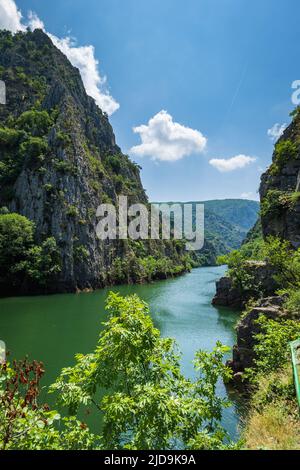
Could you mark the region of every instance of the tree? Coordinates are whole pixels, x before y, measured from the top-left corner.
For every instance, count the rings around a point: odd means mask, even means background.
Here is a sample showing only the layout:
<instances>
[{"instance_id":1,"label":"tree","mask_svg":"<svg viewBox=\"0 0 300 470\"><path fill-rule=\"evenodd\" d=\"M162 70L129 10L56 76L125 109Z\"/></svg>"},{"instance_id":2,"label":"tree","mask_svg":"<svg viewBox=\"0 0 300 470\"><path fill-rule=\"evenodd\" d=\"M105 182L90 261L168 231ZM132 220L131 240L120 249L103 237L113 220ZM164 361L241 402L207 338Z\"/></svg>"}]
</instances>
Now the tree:
<instances>
[{"instance_id":1,"label":"tree","mask_svg":"<svg viewBox=\"0 0 300 470\"><path fill-rule=\"evenodd\" d=\"M264 252L266 261L274 268L276 272L275 279L282 289L296 288L300 288L300 249L296 250L293 249L288 241L274 237L270 237L266 240Z\"/></svg>"},{"instance_id":2,"label":"tree","mask_svg":"<svg viewBox=\"0 0 300 470\"><path fill-rule=\"evenodd\" d=\"M25 217L18 214L4 214L0 216L0 283L13 281L14 284L17 280L15 274L12 272L15 265L24 259L24 255L33 244L34 232L34 224Z\"/></svg>"},{"instance_id":3,"label":"tree","mask_svg":"<svg viewBox=\"0 0 300 470\"><path fill-rule=\"evenodd\" d=\"M6 364L0 364L0 450L72 450L97 449L100 444L99 437L93 435L85 424L72 417L63 418L56 410L50 410L48 404L39 404L40 382L44 373L43 364L36 361L30 362L26 359L22 361L14 361L12 365Z\"/></svg>"},{"instance_id":4,"label":"tree","mask_svg":"<svg viewBox=\"0 0 300 470\"><path fill-rule=\"evenodd\" d=\"M35 228L34 223L30 221L25 217L14 213L8 214L0 214L0 285L3 289L22 285L25 281L38 286L44 286L53 279L61 270L61 256L55 240L52 236L45 240L40 245L34 244Z\"/></svg>"},{"instance_id":5,"label":"tree","mask_svg":"<svg viewBox=\"0 0 300 470\"><path fill-rule=\"evenodd\" d=\"M76 366L64 369L56 382L51 388L51 392L58 392L58 403L63 406L67 406L71 415L76 416L79 408L94 405L96 410L103 419L102 441L104 448L115 449L152 449L193 448L224 448L226 433L220 424L223 409L229 402L216 396L216 384L219 379L227 380L230 376L230 371L222 362L224 354L228 349L218 342L212 353L198 352L195 359L196 378L193 382L182 375L179 364L180 356L172 339L162 338L152 322L147 305L136 296L123 297L114 293L110 293L107 303L109 318L101 335L95 351L87 355L76 355ZM99 389L106 394L99 400Z\"/></svg>"}]
</instances>

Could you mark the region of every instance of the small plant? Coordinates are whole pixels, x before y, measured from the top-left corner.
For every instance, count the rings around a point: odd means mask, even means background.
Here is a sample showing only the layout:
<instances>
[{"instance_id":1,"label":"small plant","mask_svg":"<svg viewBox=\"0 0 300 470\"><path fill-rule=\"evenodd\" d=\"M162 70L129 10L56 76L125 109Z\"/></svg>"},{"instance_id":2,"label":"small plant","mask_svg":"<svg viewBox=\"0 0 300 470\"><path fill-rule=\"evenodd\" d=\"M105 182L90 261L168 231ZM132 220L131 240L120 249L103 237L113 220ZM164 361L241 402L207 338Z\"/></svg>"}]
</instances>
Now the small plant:
<instances>
[{"instance_id":1,"label":"small plant","mask_svg":"<svg viewBox=\"0 0 300 470\"><path fill-rule=\"evenodd\" d=\"M69 205L66 212L69 217L76 218L79 216L79 212L77 207L73 205Z\"/></svg>"},{"instance_id":2,"label":"small plant","mask_svg":"<svg viewBox=\"0 0 300 470\"><path fill-rule=\"evenodd\" d=\"M277 175L285 164L289 161L293 160L297 157L299 149L297 145L290 140L282 140L277 143L275 147L275 151L274 160L270 168L271 175Z\"/></svg>"}]
</instances>

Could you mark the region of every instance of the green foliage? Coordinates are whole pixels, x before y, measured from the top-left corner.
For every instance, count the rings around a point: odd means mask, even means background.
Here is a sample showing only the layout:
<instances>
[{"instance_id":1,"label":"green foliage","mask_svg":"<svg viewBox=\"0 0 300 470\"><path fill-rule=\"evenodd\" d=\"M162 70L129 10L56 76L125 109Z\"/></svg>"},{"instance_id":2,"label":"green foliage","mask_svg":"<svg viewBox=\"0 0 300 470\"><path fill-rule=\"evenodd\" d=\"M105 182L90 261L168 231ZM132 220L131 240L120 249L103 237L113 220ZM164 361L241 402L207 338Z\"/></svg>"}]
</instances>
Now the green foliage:
<instances>
[{"instance_id":1,"label":"green foliage","mask_svg":"<svg viewBox=\"0 0 300 470\"><path fill-rule=\"evenodd\" d=\"M161 255L160 257L146 256L142 253L139 255L132 252L123 258L118 257L113 259L110 271L109 272L109 280L112 284L135 283L139 283L150 282L155 279L167 279L168 277L172 277L191 269L190 258L187 256L181 256L177 263L176 261Z\"/></svg>"},{"instance_id":2,"label":"green foliage","mask_svg":"<svg viewBox=\"0 0 300 470\"><path fill-rule=\"evenodd\" d=\"M234 287L238 288L245 297L249 297L250 293L257 290L260 287L255 284L255 278L253 274L249 268L246 257L242 251L234 250L228 255L218 257L217 262L221 265L227 264L229 269L228 270L228 276L232 279Z\"/></svg>"},{"instance_id":3,"label":"green foliage","mask_svg":"<svg viewBox=\"0 0 300 470\"><path fill-rule=\"evenodd\" d=\"M10 148L15 146L19 144L20 140L24 137L24 132L23 132L19 130L12 129L5 127L0 127L0 144L1 148L6 147Z\"/></svg>"},{"instance_id":4,"label":"green foliage","mask_svg":"<svg viewBox=\"0 0 300 470\"><path fill-rule=\"evenodd\" d=\"M58 145L64 148L67 148L71 143L71 139L69 135L64 132L59 130L56 134L56 141Z\"/></svg>"},{"instance_id":5,"label":"green foliage","mask_svg":"<svg viewBox=\"0 0 300 470\"><path fill-rule=\"evenodd\" d=\"M253 369L248 371L248 376L252 377L252 381L256 381L256 374L264 375L276 371L285 367L290 357L289 342L293 341L299 338L300 334L300 323L293 320L276 320L269 319L262 315L257 321L257 323L261 332L255 336L255 344L254 349L256 356Z\"/></svg>"},{"instance_id":6,"label":"green foliage","mask_svg":"<svg viewBox=\"0 0 300 470\"><path fill-rule=\"evenodd\" d=\"M35 227L33 223L26 218L18 214L2 214L0 217L0 288L9 290L13 287L18 287L27 281L39 286L44 286L54 278L61 270L61 264L60 253L54 238L48 238L38 246L34 244Z\"/></svg>"},{"instance_id":7,"label":"green foliage","mask_svg":"<svg viewBox=\"0 0 300 470\"><path fill-rule=\"evenodd\" d=\"M286 192L279 190L269 190L263 199L261 203L261 216L265 218L270 216L275 217L280 217L284 211L293 209L296 203L298 203L300 197L300 193L295 191L296 192Z\"/></svg>"},{"instance_id":8,"label":"green foliage","mask_svg":"<svg viewBox=\"0 0 300 470\"><path fill-rule=\"evenodd\" d=\"M104 176L105 172L104 168L101 162L98 158L94 156L89 152L88 155L88 161L91 172L96 176L101 178Z\"/></svg>"},{"instance_id":9,"label":"green foliage","mask_svg":"<svg viewBox=\"0 0 300 470\"><path fill-rule=\"evenodd\" d=\"M52 120L47 111L39 111L32 109L21 114L16 121L17 128L25 131L36 137L41 137L48 133L49 129L52 124Z\"/></svg>"},{"instance_id":10,"label":"green foliage","mask_svg":"<svg viewBox=\"0 0 300 470\"><path fill-rule=\"evenodd\" d=\"M0 261L1 271L8 269L16 263L20 261L24 255L24 250L25 252L32 246L34 235L34 224L24 217L18 214L4 214L0 216Z\"/></svg>"},{"instance_id":11,"label":"green foliage","mask_svg":"<svg viewBox=\"0 0 300 470\"><path fill-rule=\"evenodd\" d=\"M288 241L282 240L276 237L268 237L265 241L257 239L250 243L243 245L239 251L234 251L229 254L218 258L218 264L227 264L229 268L228 274L233 281L235 287L239 288L247 299L247 293L253 293L253 298L258 298L263 294L260 290L260 286L255 281L253 274L253 265L262 261L274 271L273 277L276 283L280 288L280 293L288 293L289 295L296 289L300 289L300 249L294 250ZM250 260L254 260L254 263Z\"/></svg>"},{"instance_id":12,"label":"green foliage","mask_svg":"<svg viewBox=\"0 0 300 470\"><path fill-rule=\"evenodd\" d=\"M295 289L297 290L291 289L289 289L284 292L287 296L284 306L292 317L299 319L300 319L300 289Z\"/></svg>"},{"instance_id":13,"label":"green foliage","mask_svg":"<svg viewBox=\"0 0 300 470\"><path fill-rule=\"evenodd\" d=\"M287 162L296 158L298 153L298 146L290 140L281 140L276 144L275 149L275 153L274 160L270 168L270 173L273 175L278 175L282 168Z\"/></svg>"},{"instance_id":14,"label":"green foliage","mask_svg":"<svg viewBox=\"0 0 300 470\"><path fill-rule=\"evenodd\" d=\"M56 410L50 410L47 404L40 405L40 384L44 371L43 364L35 362L23 361L14 361L12 367L8 364L0 364L0 450L88 450L99 448L100 440L90 432L85 424L74 418L63 418Z\"/></svg>"},{"instance_id":15,"label":"green foliage","mask_svg":"<svg viewBox=\"0 0 300 470\"><path fill-rule=\"evenodd\" d=\"M289 346L288 348L289 342L293 341L299 338L300 334L300 323L292 320L278 321L269 320L262 316L258 321L260 327L263 331L256 338L258 343L255 347L255 352L257 353L256 366L261 372L269 372L274 371L283 367L289 359L290 355Z\"/></svg>"},{"instance_id":16,"label":"green foliage","mask_svg":"<svg viewBox=\"0 0 300 470\"><path fill-rule=\"evenodd\" d=\"M69 173L75 176L77 174L77 170L75 166L76 165L74 165L68 161L64 160L53 159L52 163L55 170L60 172L63 173Z\"/></svg>"},{"instance_id":17,"label":"green foliage","mask_svg":"<svg viewBox=\"0 0 300 470\"><path fill-rule=\"evenodd\" d=\"M107 306L110 316L100 337L98 345L93 354L76 356L76 366L65 369L50 390L58 393L58 404L67 407L72 415L76 416L79 408L95 405L95 413L99 412L103 413L103 421L102 440L104 448L137 450L142 449L172 449L180 445L185 448L216 449L225 447L226 432L220 426L222 409L228 405L227 401L216 396L216 386L219 379L227 380L230 376L230 371L223 363L223 355L229 350L218 342L212 353L197 352L194 365L198 376L194 381L187 380L180 371L179 360L174 341L168 338L161 338L159 331L154 327L149 314L148 306L135 295L124 298L117 294L111 293L108 298ZM99 390L105 391L104 397L99 399Z\"/></svg>"},{"instance_id":18,"label":"green foliage","mask_svg":"<svg viewBox=\"0 0 300 470\"><path fill-rule=\"evenodd\" d=\"M79 212L77 207L73 205L69 205L66 212L69 217L73 218L77 218L79 216Z\"/></svg>"},{"instance_id":19,"label":"green foliage","mask_svg":"<svg viewBox=\"0 0 300 470\"><path fill-rule=\"evenodd\" d=\"M261 202L261 217L266 218L266 217L271 215L275 217L277 217L281 215L284 208L283 204L281 202L281 198L283 194L283 192L279 190L269 190Z\"/></svg>"},{"instance_id":20,"label":"green foliage","mask_svg":"<svg viewBox=\"0 0 300 470\"><path fill-rule=\"evenodd\" d=\"M5 127L0 127L0 181L1 185L10 184L15 180L21 169L24 161L24 156L19 152L19 147L26 137L26 134L22 131L16 130Z\"/></svg>"},{"instance_id":21,"label":"green foliage","mask_svg":"<svg viewBox=\"0 0 300 470\"><path fill-rule=\"evenodd\" d=\"M57 274L59 274L61 270L61 257L60 252L57 246L55 238L50 237L39 245L32 246L26 253L26 260L22 261L14 266L13 270L14 274L19 272L23 273L40 286L47 286L47 284L56 278Z\"/></svg>"},{"instance_id":22,"label":"green foliage","mask_svg":"<svg viewBox=\"0 0 300 470\"><path fill-rule=\"evenodd\" d=\"M20 145L20 151L22 155L32 161L37 161L41 162L43 161L48 150L48 144L44 138L30 136L27 140Z\"/></svg>"},{"instance_id":23,"label":"green foliage","mask_svg":"<svg viewBox=\"0 0 300 470\"><path fill-rule=\"evenodd\" d=\"M75 261L79 262L83 262L87 260L89 258L90 254L88 250L85 246L81 245L79 246L77 246L74 250L74 257Z\"/></svg>"},{"instance_id":24,"label":"green foliage","mask_svg":"<svg viewBox=\"0 0 300 470\"><path fill-rule=\"evenodd\" d=\"M282 290L299 288L300 284L300 249L294 251L289 242L275 237L270 237L265 241L264 251L264 255L267 262L273 267L276 272L274 276L275 280Z\"/></svg>"},{"instance_id":25,"label":"green foliage","mask_svg":"<svg viewBox=\"0 0 300 470\"><path fill-rule=\"evenodd\" d=\"M228 223L241 229L246 233L251 229L255 223L257 219L259 208L259 203L256 201L247 200L243 199L226 199L222 200L213 200L204 202L206 211L209 211Z\"/></svg>"},{"instance_id":26,"label":"green foliage","mask_svg":"<svg viewBox=\"0 0 300 470\"><path fill-rule=\"evenodd\" d=\"M120 172L122 164L121 163L121 157L117 155L107 155L105 159L105 163L109 169L113 171L116 175L117 174Z\"/></svg>"}]
</instances>

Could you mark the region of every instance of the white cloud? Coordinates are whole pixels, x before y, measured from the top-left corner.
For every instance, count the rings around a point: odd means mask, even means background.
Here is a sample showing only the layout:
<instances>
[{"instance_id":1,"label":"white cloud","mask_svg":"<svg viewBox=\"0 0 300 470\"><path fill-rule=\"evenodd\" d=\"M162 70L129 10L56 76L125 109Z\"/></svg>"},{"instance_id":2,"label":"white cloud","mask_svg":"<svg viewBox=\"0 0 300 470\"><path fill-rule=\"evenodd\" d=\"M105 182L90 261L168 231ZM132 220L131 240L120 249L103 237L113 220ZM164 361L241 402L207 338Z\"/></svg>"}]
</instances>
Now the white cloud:
<instances>
[{"instance_id":1,"label":"white cloud","mask_svg":"<svg viewBox=\"0 0 300 470\"><path fill-rule=\"evenodd\" d=\"M130 154L142 157L149 157L154 160L169 161L177 161L189 155L203 152L207 144L207 140L201 132L184 126L178 123L174 122L172 116L163 110L149 120L148 125L143 125L133 128L134 132L140 135L141 140L141 144L130 148Z\"/></svg>"},{"instance_id":2,"label":"white cloud","mask_svg":"<svg viewBox=\"0 0 300 470\"><path fill-rule=\"evenodd\" d=\"M13 32L14 33L21 30L25 30L25 26L22 23L22 15L18 8L13 0L0 0L0 29L5 29Z\"/></svg>"},{"instance_id":3,"label":"white cloud","mask_svg":"<svg viewBox=\"0 0 300 470\"><path fill-rule=\"evenodd\" d=\"M43 21L39 18L35 12L29 11L28 14L28 26L29 26L31 30L38 29L46 30L45 29L45 27Z\"/></svg>"},{"instance_id":4,"label":"white cloud","mask_svg":"<svg viewBox=\"0 0 300 470\"><path fill-rule=\"evenodd\" d=\"M88 95L92 96L101 109L111 116L120 106L118 102L113 98L106 88L106 77L101 77L98 68L99 63L95 56L95 48L91 45L78 47L73 39L69 37L63 38L61 39L51 34L48 34L57 48L61 50L68 58L72 64L80 70L81 76Z\"/></svg>"},{"instance_id":5,"label":"white cloud","mask_svg":"<svg viewBox=\"0 0 300 470\"><path fill-rule=\"evenodd\" d=\"M221 172L230 172L239 169L241 169L256 161L256 158L244 155L238 155L228 159L212 159L209 161L210 165L211 165Z\"/></svg>"},{"instance_id":6,"label":"white cloud","mask_svg":"<svg viewBox=\"0 0 300 470\"><path fill-rule=\"evenodd\" d=\"M75 41L72 37L59 38L49 33L47 33L53 42L68 58L72 64L80 70L81 75L87 94L94 98L99 107L109 115L113 114L120 106L117 102L111 95L108 90L106 84L106 77L101 77L99 70L99 63L95 56L95 50L92 45L86 46L77 46ZM29 10L27 22L22 21L22 15L15 4L14 0L0 0L0 28L9 30L14 33L19 30L25 30L28 26L33 30L37 28L45 30L44 22L33 12Z\"/></svg>"},{"instance_id":7,"label":"white cloud","mask_svg":"<svg viewBox=\"0 0 300 470\"><path fill-rule=\"evenodd\" d=\"M285 123L283 124L275 123L272 128L268 129L267 133L270 138L272 141L276 141L280 138L287 127L287 124Z\"/></svg>"}]
</instances>

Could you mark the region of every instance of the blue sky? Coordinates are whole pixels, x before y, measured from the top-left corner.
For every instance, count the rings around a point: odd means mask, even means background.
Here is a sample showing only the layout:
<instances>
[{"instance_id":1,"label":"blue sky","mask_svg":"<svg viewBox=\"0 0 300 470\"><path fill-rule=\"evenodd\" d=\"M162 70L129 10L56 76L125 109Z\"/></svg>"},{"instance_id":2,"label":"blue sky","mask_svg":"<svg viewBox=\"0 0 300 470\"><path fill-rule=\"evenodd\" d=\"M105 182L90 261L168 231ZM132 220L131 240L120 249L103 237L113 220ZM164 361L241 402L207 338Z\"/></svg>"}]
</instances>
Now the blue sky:
<instances>
[{"instance_id":1,"label":"blue sky","mask_svg":"<svg viewBox=\"0 0 300 470\"><path fill-rule=\"evenodd\" d=\"M300 2L295 0L186 0L33 0L16 0L17 5L25 17L28 10L33 10L44 23L46 30L60 38L70 35L76 37L78 45L94 45L102 76L106 76L110 94L120 106L110 117L118 143L124 152L131 154L136 162L142 166L142 181L151 200L198 200L247 196L256 199L261 171L271 162L273 143L266 132L275 124L290 123L289 113L294 107L291 101L291 83L300 78L299 61L300 51L299 32ZM189 150L184 149L177 160L161 158L165 139L149 143L155 129L155 140L161 131L160 122L143 130L154 155L141 148L140 133L134 133L132 129L147 123L163 109L170 115L170 126L177 122L182 132L190 134L181 146L187 144ZM211 160L227 160L240 155L251 158L236 169L236 160L230 165L212 165ZM201 148L200 136L206 139ZM137 152L129 150L139 145ZM192 136L191 129L200 133Z\"/></svg>"}]
</instances>

